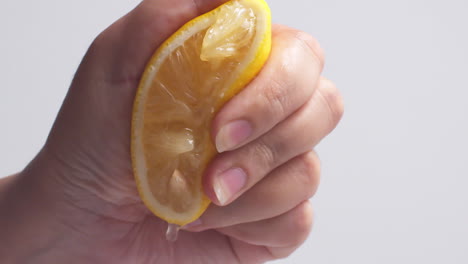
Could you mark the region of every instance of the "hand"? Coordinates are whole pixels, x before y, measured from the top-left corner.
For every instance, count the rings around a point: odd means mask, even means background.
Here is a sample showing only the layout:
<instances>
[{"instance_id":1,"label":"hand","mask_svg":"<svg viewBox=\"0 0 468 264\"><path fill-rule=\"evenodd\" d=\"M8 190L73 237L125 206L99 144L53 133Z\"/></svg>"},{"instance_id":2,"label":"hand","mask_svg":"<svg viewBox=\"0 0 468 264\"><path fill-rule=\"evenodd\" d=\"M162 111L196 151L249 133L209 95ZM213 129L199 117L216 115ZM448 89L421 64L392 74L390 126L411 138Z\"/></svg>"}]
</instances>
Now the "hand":
<instances>
[{"instance_id":1,"label":"hand","mask_svg":"<svg viewBox=\"0 0 468 264\"><path fill-rule=\"evenodd\" d=\"M341 97L333 84L320 76L324 61L323 54L316 41L306 34L283 26L274 26L272 55L257 78L220 110L213 123L213 138L222 153L216 157L207 170L204 184L206 193L214 203L198 221L181 233L175 243L167 242L164 235L167 225L148 211L142 203L137 193L130 162L130 125L133 100L140 76L148 59L161 43L187 21L221 4L223 0L147 0L98 36L91 46L78 70L49 137L42 151L22 173L5 181L3 200L0 195L0 211L9 210L10 215L0 218L1 227L10 224L12 232L1 235L9 244L0 251L0 257L9 252L11 261L38 263L119 263L257 263L288 256L306 239L312 224L312 210L308 200L315 192L319 179L319 161L312 149L336 126L343 112Z\"/></svg>"}]
</instances>

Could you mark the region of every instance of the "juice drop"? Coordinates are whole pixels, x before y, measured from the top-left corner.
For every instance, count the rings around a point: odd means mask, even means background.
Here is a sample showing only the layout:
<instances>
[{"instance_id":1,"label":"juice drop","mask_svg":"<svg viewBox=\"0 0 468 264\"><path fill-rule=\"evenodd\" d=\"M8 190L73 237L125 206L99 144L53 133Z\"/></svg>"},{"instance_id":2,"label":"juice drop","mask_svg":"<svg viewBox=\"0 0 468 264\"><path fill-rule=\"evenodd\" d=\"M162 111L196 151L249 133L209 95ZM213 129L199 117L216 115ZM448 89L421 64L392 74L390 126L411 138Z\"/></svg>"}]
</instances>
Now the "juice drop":
<instances>
[{"instance_id":1,"label":"juice drop","mask_svg":"<svg viewBox=\"0 0 468 264\"><path fill-rule=\"evenodd\" d=\"M169 223L168 226L166 233L166 238L168 241L175 242L177 240L178 234L180 227L179 225Z\"/></svg>"}]
</instances>

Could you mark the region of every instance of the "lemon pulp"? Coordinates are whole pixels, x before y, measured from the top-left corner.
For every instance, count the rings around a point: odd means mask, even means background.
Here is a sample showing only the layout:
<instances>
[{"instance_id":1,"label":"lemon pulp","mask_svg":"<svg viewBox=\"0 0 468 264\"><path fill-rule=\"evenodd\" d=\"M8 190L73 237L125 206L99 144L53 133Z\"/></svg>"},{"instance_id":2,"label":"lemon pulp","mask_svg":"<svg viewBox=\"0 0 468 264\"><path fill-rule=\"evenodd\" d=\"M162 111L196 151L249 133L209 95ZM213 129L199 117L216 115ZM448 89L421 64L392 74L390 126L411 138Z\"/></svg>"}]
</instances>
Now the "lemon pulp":
<instances>
[{"instance_id":1,"label":"lemon pulp","mask_svg":"<svg viewBox=\"0 0 468 264\"><path fill-rule=\"evenodd\" d=\"M202 183L202 175L208 163L216 153L210 134L210 127L213 116L223 103L232 97L256 75L268 57L271 39L269 9L263 0L236 0L227 3L218 8L187 23L161 46L150 61L140 84L135 101L132 129L132 159L140 196L151 211L170 223L183 225L197 219L208 206L210 200L203 194Z\"/></svg>"}]
</instances>

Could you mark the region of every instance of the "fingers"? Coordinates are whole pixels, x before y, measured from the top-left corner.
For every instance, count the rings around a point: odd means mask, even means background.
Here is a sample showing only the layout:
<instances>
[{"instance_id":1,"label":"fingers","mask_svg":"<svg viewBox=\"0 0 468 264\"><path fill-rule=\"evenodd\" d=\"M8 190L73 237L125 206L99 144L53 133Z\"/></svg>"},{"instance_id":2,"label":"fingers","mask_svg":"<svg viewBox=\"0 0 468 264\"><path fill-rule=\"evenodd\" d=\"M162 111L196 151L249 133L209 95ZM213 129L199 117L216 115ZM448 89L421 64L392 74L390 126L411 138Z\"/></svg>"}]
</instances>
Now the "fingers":
<instances>
[{"instance_id":1,"label":"fingers","mask_svg":"<svg viewBox=\"0 0 468 264\"><path fill-rule=\"evenodd\" d=\"M341 117L343 110L343 106L340 95L332 82L322 79L317 90L312 97L304 106L264 135L250 143L236 150L223 153L214 159L206 171L205 182L205 191L212 201L219 205L224 205L228 204L236 199L262 179L272 170L294 157L311 149L335 127Z\"/></svg>"},{"instance_id":2,"label":"fingers","mask_svg":"<svg viewBox=\"0 0 468 264\"><path fill-rule=\"evenodd\" d=\"M323 54L316 41L305 33L283 26L275 26L273 32L273 45L270 58L261 72L253 82L223 107L213 122L213 135L219 152L235 149L252 141L269 130L282 120L298 109L311 97L318 82L323 63Z\"/></svg>"},{"instance_id":3,"label":"fingers","mask_svg":"<svg viewBox=\"0 0 468 264\"><path fill-rule=\"evenodd\" d=\"M258 259L255 263L262 263L268 260L278 259L287 257L305 241L311 230L313 222L313 211L309 201L305 201L285 214L267 220L218 229L217 231L228 236L231 243L232 248L238 252L239 259ZM252 252L253 256L244 256L241 252ZM247 246L248 250L244 250Z\"/></svg>"},{"instance_id":4,"label":"fingers","mask_svg":"<svg viewBox=\"0 0 468 264\"><path fill-rule=\"evenodd\" d=\"M225 206L211 206L201 217L198 226L194 226L188 229L194 231L198 231L215 228L219 228L257 221L274 217L282 214L290 210L295 207L303 201L308 199L314 195L319 183L320 171L320 162L315 152L308 152L293 159L272 172L260 182L229 205Z\"/></svg>"},{"instance_id":5,"label":"fingers","mask_svg":"<svg viewBox=\"0 0 468 264\"><path fill-rule=\"evenodd\" d=\"M226 227L217 229L217 231L241 241L255 245L259 245L276 248L291 248L296 247L302 243L307 237L311 230L313 219L313 213L311 205L309 201L305 201L300 204L291 210L281 215L269 219Z\"/></svg>"}]
</instances>

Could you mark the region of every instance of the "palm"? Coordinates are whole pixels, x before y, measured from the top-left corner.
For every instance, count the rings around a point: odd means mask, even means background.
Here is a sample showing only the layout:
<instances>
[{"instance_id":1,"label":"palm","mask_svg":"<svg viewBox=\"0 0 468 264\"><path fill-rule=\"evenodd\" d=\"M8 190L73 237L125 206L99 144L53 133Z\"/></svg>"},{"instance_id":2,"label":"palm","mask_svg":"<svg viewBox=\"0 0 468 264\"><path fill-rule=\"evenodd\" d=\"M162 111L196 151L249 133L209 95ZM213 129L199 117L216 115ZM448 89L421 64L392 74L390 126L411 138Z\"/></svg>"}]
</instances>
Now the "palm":
<instances>
[{"instance_id":1,"label":"palm","mask_svg":"<svg viewBox=\"0 0 468 264\"><path fill-rule=\"evenodd\" d=\"M93 248L101 248L106 253L101 260L105 263L150 263L158 260L164 263L209 263L236 263L238 254L249 256L249 252L234 252L232 243L238 244L247 251L256 247L247 245L242 246L242 242L233 240L213 230L199 233L182 232L176 242L168 242L165 237L166 223L153 215L144 207L137 193L133 177L130 159L130 130L133 99L140 75L147 60L157 46L171 33L189 19L212 7L217 3L194 5L194 0L179 0L177 5L172 1L160 1L161 3L147 3L141 10L132 12L103 33L90 49L77 74L51 134L48 146L52 154L62 161L73 176L64 181L64 193L74 206L91 214L90 220L85 223L69 223L85 233L93 232L93 236L83 236L83 244ZM142 24L135 24L132 16L139 15ZM153 16L160 13L172 15L167 15ZM172 11L168 12L168 4Z\"/></svg>"}]
</instances>

